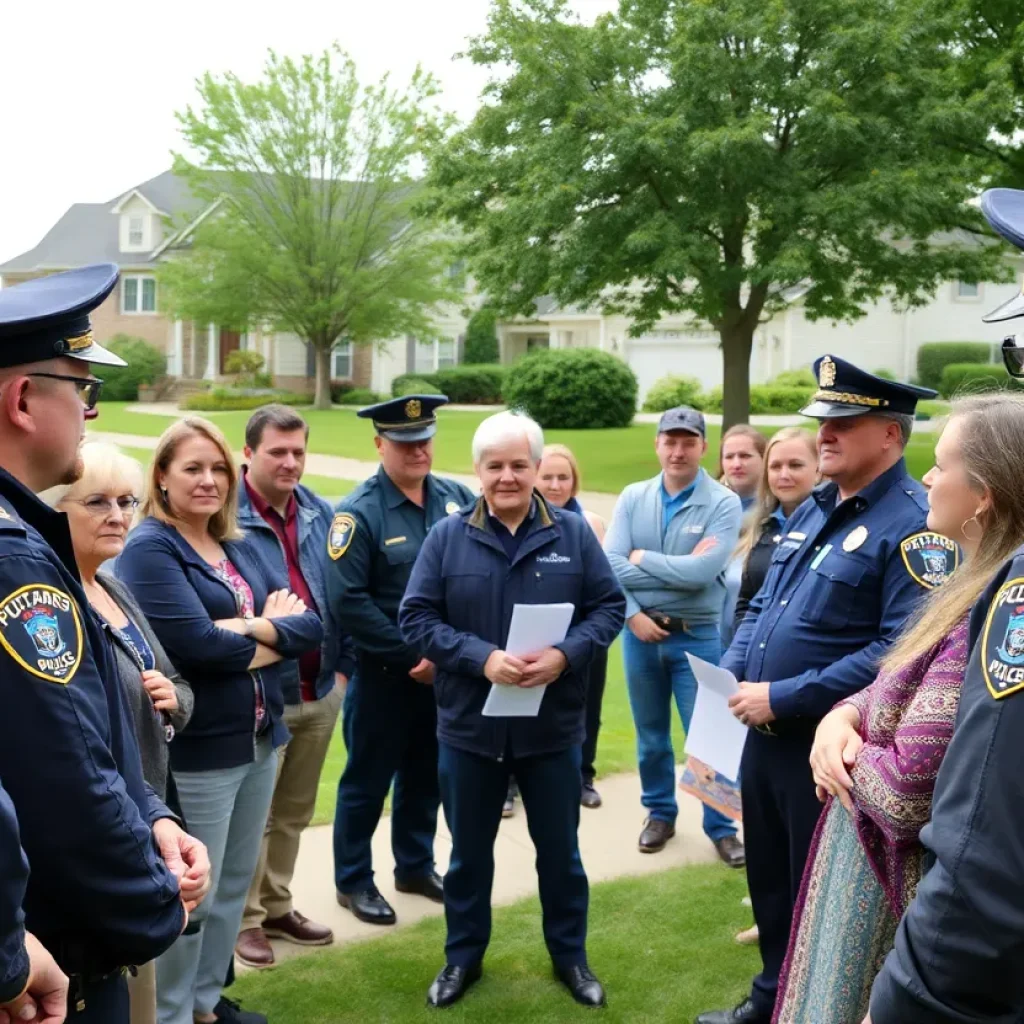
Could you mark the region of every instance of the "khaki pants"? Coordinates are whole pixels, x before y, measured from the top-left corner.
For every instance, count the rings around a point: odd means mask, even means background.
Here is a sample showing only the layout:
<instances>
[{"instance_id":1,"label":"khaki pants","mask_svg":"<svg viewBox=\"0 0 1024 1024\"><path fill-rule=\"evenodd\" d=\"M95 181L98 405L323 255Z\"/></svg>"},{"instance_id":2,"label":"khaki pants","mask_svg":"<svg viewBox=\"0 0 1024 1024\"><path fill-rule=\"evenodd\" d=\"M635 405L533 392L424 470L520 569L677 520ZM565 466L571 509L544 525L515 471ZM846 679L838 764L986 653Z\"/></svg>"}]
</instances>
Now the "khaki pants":
<instances>
[{"instance_id":1,"label":"khaki pants","mask_svg":"<svg viewBox=\"0 0 1024 1024\"><path fill-rule=\"evenodd\" d=\"M310 822L314 811L321 772L340 708L343 695L335 688L320 700L285 706L284 721L292 735L287 746L279 750L276 784L257 866L247 897L241 929L259 928L266 919L277 919L293 910L290 886L298 856L301 834Z\"/></svg>"},{"instance_id":2,"label":"khaki pants","mask_svg":"<svg viewBox=\"0 0 1024 1024\"><path fill-rule=\"evenodd\" d=\"M136 976L129 974L128 984L130 1003L130 1024L156 1024L156 968L155 961L151 961L138 968Z\"/></svg>"}]
</instances>

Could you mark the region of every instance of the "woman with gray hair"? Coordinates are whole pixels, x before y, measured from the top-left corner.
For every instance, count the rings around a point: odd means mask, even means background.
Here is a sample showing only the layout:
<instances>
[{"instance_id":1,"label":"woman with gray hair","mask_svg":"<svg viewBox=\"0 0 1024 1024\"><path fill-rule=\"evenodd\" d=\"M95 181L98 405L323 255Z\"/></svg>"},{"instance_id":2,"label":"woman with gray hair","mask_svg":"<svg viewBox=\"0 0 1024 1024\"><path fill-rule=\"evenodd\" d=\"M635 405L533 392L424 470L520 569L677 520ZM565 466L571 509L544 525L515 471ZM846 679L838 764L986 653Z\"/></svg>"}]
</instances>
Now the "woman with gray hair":
<instances>
[{"instance_id":1,"label":"woman with gray hair","mask_svg":"<svg viewBox=\"0 0 1024 1024\"><path fill-rule=\"evenodd\" d=\"M81 447L83 473L76 483L53 488L39 495L47 504L67 515L72 543L84 591L111 642L119 678L130 709L141 756L144 777L161 799L165 799L169 777L169 740L188 723L193 707L193 694L189 684L178 675L128 588L100 567L120 554L142 490L142 467L111 444L90 441ZM129 982L132 1024L152 1024L156 1019L155 962L149 962Z\"/></svg>"}]
</instances>

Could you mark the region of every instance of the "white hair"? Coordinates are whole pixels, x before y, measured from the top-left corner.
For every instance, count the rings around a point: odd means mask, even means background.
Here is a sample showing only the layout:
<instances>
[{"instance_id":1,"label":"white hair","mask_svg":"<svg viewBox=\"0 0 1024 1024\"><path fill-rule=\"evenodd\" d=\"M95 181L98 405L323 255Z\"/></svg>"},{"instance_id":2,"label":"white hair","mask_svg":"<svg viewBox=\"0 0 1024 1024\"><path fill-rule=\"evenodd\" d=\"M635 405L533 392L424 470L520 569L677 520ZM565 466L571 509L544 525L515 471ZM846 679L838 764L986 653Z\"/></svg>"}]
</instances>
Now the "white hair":
<instances>
[{"instance_id":1,"label":"white hair","mask_svg":"<svg viewBox=\"0 0 1024 1024\"><path fill-rule=\"evenodd\" d=\"M71 494L85 494L104 491L115 491L119 493L130 493L137 497L141 496L143 485L143 471L141 465L114 445L104 442L89 440L80 447L83 470L82 477L73 485L58 485L39 493L39 498L51 507L56 508Z\"/></svg>"},{"instance_id":2,"label":"white hair","mask_svg":"<svg viewBox=\"0 0 1024 1024\"><path fill-rule=\"evenodd\" d=\"M539 462L543 456L544 442L542 429L539 424L525 413L517 411L503 411L487 418L480 423L473 437L472 444L472 456L474 464L481 462L485 452L492 450L505 444L523 439L527 440L531 457L534 462Z\"/></svg>"}]
</instances>

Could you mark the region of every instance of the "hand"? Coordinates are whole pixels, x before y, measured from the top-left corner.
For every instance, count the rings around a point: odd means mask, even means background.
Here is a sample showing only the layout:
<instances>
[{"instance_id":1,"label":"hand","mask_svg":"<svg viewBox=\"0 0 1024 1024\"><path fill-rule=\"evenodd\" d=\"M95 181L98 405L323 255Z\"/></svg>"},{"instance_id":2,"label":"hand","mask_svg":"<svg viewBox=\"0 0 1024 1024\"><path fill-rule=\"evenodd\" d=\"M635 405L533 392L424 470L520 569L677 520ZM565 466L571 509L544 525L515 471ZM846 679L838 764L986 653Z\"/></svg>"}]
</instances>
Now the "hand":
<instances>
[{"instance_id":1,"label":"hand","mask_svg":"<svg viewBox=\"0 0 1024 1024\"><path fill-rule=\"evenodd\" d=\"M281 618L286 616L303 614L307 609L303 601L298 597L286 589L270 592L260 617L267 619Z\"/></svg>"},{"instance_id":2,"label":"hand","mask_svg":"<svg viewBox=\"0 0 1024 1024\"><path fill-rule=\"evenodd\" d=\"M730 697L728 703L732 712L744 725L755 726L764 725L776 719L770 704L770 684L765 682L740 682L740 692Z\"/></svg>"},{"instance_id":3,"label":"hand","mask_svg":"<svg viewBox=\"0 0 1024 1024\"><path fill-rule=\"evenodd\" d=\"M484 675L492 683L504 685L519 685L526 667L525 662L500 650L494 650L485 662Z\"/></svg>"},{"instance_id":4,"label":"hand","mask_svg":"<svg viewBox=\"0 0 1024 1024\"><path fill-rule=\"evenodd\" d=\"M870 1015L870 1011L865 1017L862 1023L863 1024L872 1024L871 1016Z\"/></svg>"},{"instance_id":5,"label":"hand","mask_svg":"<svg viewBox=\"0 0 1024 1024\"><path fill-rule=\"evenodd\" d=\"M526 667L519 685L523 687L529 687L545 685L555 682L565 671L568 663L563 651L550 647L523 657Z\"/></svg>"},{"instance_id":6,"label":"hand","mask_svg":"<svg viewBox=\"0 0 1024 1024\"><path fill-rule=\"evenodd\" d=\"M425 658L421 658L420 660L409 672L410 677L421 684L428 685L432 685L435 677L435 667L434 663Z\"/></svg>"},{"instance_id":7,"label":"hand","mask_svg":"<svg viewBox=\"0 0 1024 1024\"><path fill-rule=\"evenodd\" d=\"M629 556L629 562L636 566L640 566L646 550L640 549L634 549Z\"/></svg>"},{"instance_id":8,"label":"hand","mask_svg":"<svg viewBox=\"0 0 1024 1024\"><path fill-rule=\"evenodd\" d=\"M66 1018L68 987L68 980L51 955L31 933L26 933L25 946L29 956L30 974L28 986L25 992L16 999L0 1007L0 1024L10 1024L27 1021L37 1024L61 1024Z\"/></svg>"},{"instance_id":9,"label":"hand","mask_svg":"<svg viewBox=\"0 0 1024 1024\"><path fill-rule=\"evenodd\" d=\"M710 551L716 547L718 543L718 538L714 536L709 536L702 539L695 547L691 553L692 556L700 556Z\"/></svg>"},{"instance_id":10,"label":"hand","mask_svg":"<svg viewBox=\"0 0 1024 1024\"><path fill-rule=\"evenodd\" d=\"M335 690L343 697L347 689L348 679L342 672L335 672Z\"/></svg>"},{"instance_id":11,"label":"hand","mask_svg":"<svg viewBox=\"0 0 1024 1024\"><path fill-rule=\"evenodd\" d=\"M853 787L853 781L849 773L863 745L863 741L859 734L860 714L856 708L849 705L844 705L832 710L821 722L816 730L810 761L819 799L826 793L835 796L848 811L854 810L850 792Z\"/></svg>"},{"instance_id":12,"label":"hand","mask_svg":"<svg viewBox=\"0 0 1024 1024\"><path fill-rule=\"evenodd\" d=\"M637 638L643 642L649 643L662 641L669 636L668 632L660 627L645 613L638 612L628 619L628 626Z\"/></svg>"},{"instance_id":13,"label":"hand","mask_svg":"<svg viewBox=\"0 0 1024 1024\"><path fill-rule=\"evenodd\" d=\"M211 883L211 866L207 850L204 844L181 829L172 819L164 818L154 823L153 830L161 855L167 866L178 880L182 899L186 909L190 913L200 904L209 891Z\"/></svg>"},{"instance_id":14,"label":"hand","mask_svg":"<svg viewBox=\"0 0 1024 1024\"><path fill-rule=\"evenodd\" d=\"M143 685L153 703L154 708L158 711L173 712L178 710L179 704L176 690L172 682L158 670L147 670L142 673Z\"/></svg>"}]
</instances>

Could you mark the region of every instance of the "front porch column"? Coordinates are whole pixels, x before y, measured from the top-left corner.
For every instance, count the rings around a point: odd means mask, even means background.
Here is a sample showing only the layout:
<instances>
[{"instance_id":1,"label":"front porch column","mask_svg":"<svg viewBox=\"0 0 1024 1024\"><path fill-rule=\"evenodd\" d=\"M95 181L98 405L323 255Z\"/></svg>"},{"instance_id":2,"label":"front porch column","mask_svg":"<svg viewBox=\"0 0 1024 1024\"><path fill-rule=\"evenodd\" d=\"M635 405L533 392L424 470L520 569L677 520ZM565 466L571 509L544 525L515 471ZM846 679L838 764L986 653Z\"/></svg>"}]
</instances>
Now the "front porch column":
<instances>
[{"instance_id":1,"label":"front porch column","mask_svg":"<svg viewBox=\"0 0 1024 1024\"><path fill-rule=\"evenodd\" d=\"M212 380L216 379L218 373L219 359L219 332L215 324L209 324L208 329L207 363L203 379Z\"/></svg>"},{"instance_id":2,"label":"front porch column","mask_svg":"<svg viewBox=\"0 0 1024 1024\"><path fill-rule=\"evenodd\" d=\"M183 322L177 319L174 324L173 347L168 359L167 374L173 377L181 377L183 370L183 349L184 341Z\"/></svg>"}]
</instances>

